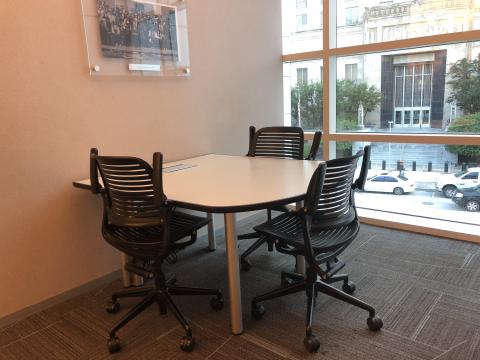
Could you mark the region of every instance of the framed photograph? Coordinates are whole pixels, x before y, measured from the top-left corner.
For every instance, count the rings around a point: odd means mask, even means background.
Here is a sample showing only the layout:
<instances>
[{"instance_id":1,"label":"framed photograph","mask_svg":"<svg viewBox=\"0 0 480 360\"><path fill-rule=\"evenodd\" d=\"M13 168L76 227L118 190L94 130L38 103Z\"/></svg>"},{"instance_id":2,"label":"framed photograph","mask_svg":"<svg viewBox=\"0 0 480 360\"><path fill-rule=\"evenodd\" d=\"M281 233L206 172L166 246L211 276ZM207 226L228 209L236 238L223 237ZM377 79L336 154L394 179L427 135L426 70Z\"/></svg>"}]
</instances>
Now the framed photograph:
<instances>
[{"instance_id":1,"label":"framed photograph","mask_svg":"<svg viewBox=\"0 0 480 360\"><path fill-rule=\"evenodd\" d=\"M188 55L188 38L186 22L186 11L184 1L158 0L82 0L90 69L92 75L190 75Z\"/></svg>"}]
</instances>

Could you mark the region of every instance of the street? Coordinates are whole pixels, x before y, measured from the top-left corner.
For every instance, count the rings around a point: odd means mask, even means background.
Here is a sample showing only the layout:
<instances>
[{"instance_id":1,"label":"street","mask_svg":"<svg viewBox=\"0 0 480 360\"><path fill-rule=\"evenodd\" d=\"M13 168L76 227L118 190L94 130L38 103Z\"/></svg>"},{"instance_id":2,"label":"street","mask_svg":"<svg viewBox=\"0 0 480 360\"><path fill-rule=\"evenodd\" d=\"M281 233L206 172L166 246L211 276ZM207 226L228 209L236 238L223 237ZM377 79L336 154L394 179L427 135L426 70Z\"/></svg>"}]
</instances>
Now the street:
<instances>
[{"instance_id":1,"label":"street","mask_svg":"<svg viewBox=\"0 0 480 360\"><path fill-rule=\"evenodd\" d=\"M355 198L356 206L360 208L364 208L425 217L471 224L474 225L480 225L480 212L469 212L455 204L451 199L446 198L439 192L432 190L418 190L409 194L397 195L386 193L362 192L357 192Z\"/></svg>"}]
</instances>

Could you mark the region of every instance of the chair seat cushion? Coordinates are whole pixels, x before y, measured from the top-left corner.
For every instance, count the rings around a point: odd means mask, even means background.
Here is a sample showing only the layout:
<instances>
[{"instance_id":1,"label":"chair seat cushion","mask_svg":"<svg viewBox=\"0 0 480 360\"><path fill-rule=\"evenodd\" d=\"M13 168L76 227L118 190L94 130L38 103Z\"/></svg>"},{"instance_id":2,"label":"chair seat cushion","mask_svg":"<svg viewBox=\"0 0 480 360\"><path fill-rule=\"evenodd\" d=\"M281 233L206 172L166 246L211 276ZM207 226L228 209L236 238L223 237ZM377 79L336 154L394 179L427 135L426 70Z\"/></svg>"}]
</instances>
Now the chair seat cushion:
<instances>
[{"instance_id":1,"label":"chair seat cushion","mask_svg":"<svg viewBox=\"0 0 480 360\"><path fill-rule=\"evenodd\" d=\"M165 248L167 245L163 236L163 226L141 227L128 227L105 224L103 227L103 234L106 240L113 246L119 250L135 257L146 258L165 257L173 250L177 250L183 248L191 243L190 239L184 239L208 223L209 219L177 211L173 211L170 217L170 240L171 242L170 249Z\"/></svg>"},{"instance_id":2,"label":"chair seat cushion","mask_svg":"<svg viewBox=\"0 0 480 360\"><path fill-rule=\"evenodd\" d=\"M260 233L278 239L283 243L291 247L294 252L301 254L305 252L304 238L303 231L303 227L301 218L292 213L286 213L253 228ZM311 242L315 255L330 252L344 247L354 239L359 230L359 224L357 219L355 219L347 224L339 225L326 228L315 229L310 230L310 234Z\"/></svg>"}]
</instances>

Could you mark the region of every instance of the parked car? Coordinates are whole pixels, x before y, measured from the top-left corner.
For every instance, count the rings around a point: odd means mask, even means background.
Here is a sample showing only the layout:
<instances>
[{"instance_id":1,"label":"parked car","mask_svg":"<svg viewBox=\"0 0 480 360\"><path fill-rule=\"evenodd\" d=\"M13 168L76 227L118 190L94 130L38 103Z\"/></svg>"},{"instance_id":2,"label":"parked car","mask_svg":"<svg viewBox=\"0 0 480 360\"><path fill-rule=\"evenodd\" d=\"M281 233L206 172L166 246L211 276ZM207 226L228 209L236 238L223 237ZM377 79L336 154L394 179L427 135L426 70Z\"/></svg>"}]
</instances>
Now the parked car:
<instances>
[{"instance_id":1,"label":"parked car","mask_svg":"<svg viewBox=\"0 0 480 360\"><path fill-rule=\"evenodd\" d=\"M479 166L474 168L471 168L466 171L460 172L453 174L446 174L439 177L436 182L436 187L437 191L441 191L445 197L450 198L454 195L455 190L460 189L472 188L480 184L479 179L479 174L480 170Z\"/></svg>"},{"instance_id":2,"label":"parked car","mask_svg":"<svg viewBox=\"0 0 480 360\"><path fill-rule=\"evenodd\" d=\"M413 192L415 189L415 181L408 179L405 175L396 173L398 175L392 174L382 173L382 174L374 176L368 179L365 184L365 191L377 192L381 192L392 193L396 195L401 195L405 193Z\"/></svg>"},{"instance_id":3,"label":"parked car","mask_svg":"<svg viewBox=\"0 0 480 360\"><path fill-rule=\"evenodd\" d=\"M458 205L464 208L468 211L472 211L472 212L480 210L480 184L478 186L461 190L456 190L453 195L452 200Z\"/></svg>"}]
</instances>

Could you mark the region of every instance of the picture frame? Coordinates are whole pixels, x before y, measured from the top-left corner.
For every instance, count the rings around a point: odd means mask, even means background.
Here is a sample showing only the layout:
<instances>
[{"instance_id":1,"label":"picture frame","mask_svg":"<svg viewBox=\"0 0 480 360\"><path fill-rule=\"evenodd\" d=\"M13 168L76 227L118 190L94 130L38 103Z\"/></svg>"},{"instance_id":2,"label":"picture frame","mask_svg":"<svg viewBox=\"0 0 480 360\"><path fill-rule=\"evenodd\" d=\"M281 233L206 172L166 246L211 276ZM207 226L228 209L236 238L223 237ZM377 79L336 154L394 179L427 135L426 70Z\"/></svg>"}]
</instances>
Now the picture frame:
<instances>
[{"instance_id":1,"label":"picture frame","mask_svg":"<svg viewBox=\"0 0 480 360\"><path fill-rule=\"evenodd\" d=\"M184 1L170 0L82 0L82 5L89 65L91 75L111 75L190 76L188 49L188 33L186 19L186 7Z\"/></svg>"}]
</instances>

